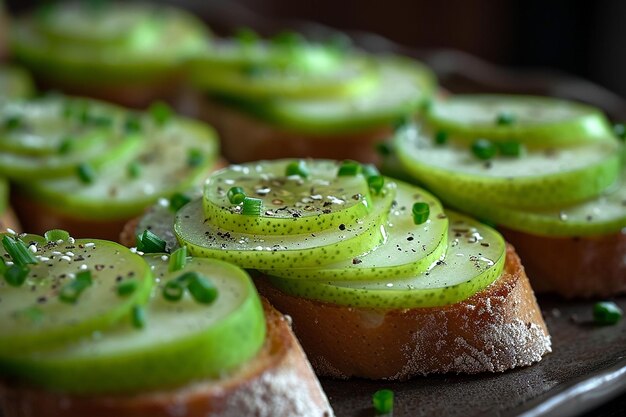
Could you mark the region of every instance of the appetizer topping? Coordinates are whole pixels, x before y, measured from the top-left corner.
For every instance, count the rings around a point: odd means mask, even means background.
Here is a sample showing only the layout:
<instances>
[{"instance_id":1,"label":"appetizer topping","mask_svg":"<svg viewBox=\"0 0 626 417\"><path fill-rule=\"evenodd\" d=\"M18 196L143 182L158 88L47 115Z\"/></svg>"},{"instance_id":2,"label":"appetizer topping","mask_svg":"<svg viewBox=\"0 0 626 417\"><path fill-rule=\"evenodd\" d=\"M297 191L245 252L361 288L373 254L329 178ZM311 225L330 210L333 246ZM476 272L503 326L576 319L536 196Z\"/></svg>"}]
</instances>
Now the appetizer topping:
<instances>
[{"instance_id":1,"label":"appetizer topping","mask_svg":"<svg viewBox=\"0 0 626 417\"><path fill-rule=\"evenodd\" d=\"M168 271L173 272L181 270L185 267L187 258L187 248L183 246L183 247L177 249L170 255Z\"/></svg>"},{"instance_id":2,"label":"appetizer topping","mask_svg":"<svg viewBox=\"0 0 626 417\"><path fill-rule=\"evenodd\" d=\"M389 414L393 412L394 398L394 392L389 389L383 389L375 392L372 397L372 401L374 409L377 415L385 414Z\"/></svg>"},{"instance_id":3,"label":"appetizer topping","mask_svg":"<svg viewBox=\"0 0 626 417\"><path fill-rule=\"evenodd\" d=\"M77 173L81 181L86 184L90 184L94 182L96 175L95 169L88 163L81 163L77 168Z\"/></svg>"},{"instance_id":4,"label":"appetizer topping","mask_svg":"<svg viewBox=\"0 0 626 417\"><path fill-rule=\"evenodd\" d=\"M423 202L417 202L413 204L412 210L413 220L416 225L424 223L427 221L430 214L430 207L427 203Z\"/></svg>"},{"instance_id":5,"label":"appetizer topping","mask_svg":"<svg viewBox=\"0 0 626 417\"><path fill-rule=\"evenodd\" d=\"M613 302L609 301L595 303L593 309L593 315L595 323L602 325L610 325L615 324L620 321L623 315L622 309Z\"/></svg>"},{"instance_id":6,"label":"appetizer topping","mask_svg":"<svg viewBox=\"0 0 626 417\"><path fill-rule=\"evenodd\" d=\"M496 156L497 148L495 144L490 141L486 139L478 139L472 143L471 150L474 156L482 160L487 160L491 159Z\"/></svg>"},{"instance_id":7,"label":"appetizer topping","mask_svg":"<svg viewBox=\"0 0 626 417\"><path fill-rule=\"evenodd\" d=\"M137 237L137 250L141 251L145 253L160 253L165 252L166 242L158 236L149 230L146 230Z\"/></svg>"}]
</instances>

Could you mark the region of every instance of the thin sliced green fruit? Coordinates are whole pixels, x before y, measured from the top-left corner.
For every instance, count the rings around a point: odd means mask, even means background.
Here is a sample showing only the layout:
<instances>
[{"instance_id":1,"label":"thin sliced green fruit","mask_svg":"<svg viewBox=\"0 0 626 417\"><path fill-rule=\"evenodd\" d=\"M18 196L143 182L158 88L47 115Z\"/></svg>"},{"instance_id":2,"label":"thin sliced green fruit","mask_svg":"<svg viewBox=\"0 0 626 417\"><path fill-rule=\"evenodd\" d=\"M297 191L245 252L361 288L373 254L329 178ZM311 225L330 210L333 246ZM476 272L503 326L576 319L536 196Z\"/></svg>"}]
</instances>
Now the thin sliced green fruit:
<instances>
[{"instance_id":1,"label":"thin sliced green fruit","mask_svg":"<svg viewBox=\"0 0 626 417\"><path fill-rule=\"evenodd\" d=\"M619 175L622 147L616 140L602 141L570 148L528 151L527 155L520 158L497 157L489 161L483 161L475 157L467 146L459 145L440 146L434 143L432 136L427 132L420 131L414 126L410 125L397 131L395 143L398 158L406 172L418 180L443 199L449 196L517 207L547 207L579 202L596 196L616 181Z\"/></svg>"},{"instance_id":2,"label":"thin sliced green fruit","mask_svg":"<svg viewBox=\"0 0 626 417\"><path fill-rule=\"evenodd\" d=\"M141 391L179 386L200 379L218 379L254 356L262 346L266 332L264 316L260 301L248 275L240 269L221 261L204 259L189 259L183 271L168 273L168 261L158 255L145 257L160 282L154 289L149 302L144 308L146 321L142 329L132 327L130 313L127 319L114 328L99 331L55 349L41 348L28 356L14 353L0 362L4 372L29 383L64 392L85 394ZM166 301L162 295L161 288L164 283L188 271L195 271L207 277L218 288L218 298L211 304L201 304L193 300L188 292L177 302ZM122 298L112 291L112 297Z\"/></svg>"},{"instance_id":3,"label":"thin sliced green fruit","mask_svg":"<svg viewBox=\"0 0 626 417\"><path fill-rule=\"evenodd\" d=\"M364 253L381 243L384 239L381 228L384 222L395 195L395 183L386 184L384 192L378 197L373 198L373 210L366 216L346 228L329 229L318 232L292 235L252 235L227 230L205 220L200 200L193 201L178 211L174 228L177 237L181 245L187 246L189 253L194 256L208 257L230 261L244 268L265 269L303 267L314 267L332 263L340 259L351 258L353 253Z\"/></svg>"},{"instance_id":4,"label":"thin sliced green fruit","mask_svg":"<svg viewBox=\"0 0 626 417\"><path fill-rule=\"evenodd\" d=\"M70 214L73 218L98 219L126 218L138 215L147 207L161 197L168 197L176 192L200 183L214 164L217 156L217 140L214 131L202 123L185 119L175 119L161 127L149 124L145 119L143 123L143 148L109 161L101 166L91 184L85 184L76 176L32 182L23 186L24 192L31 194L34 198L55 206L59 211ZM140 167L138 175L130 177L127 167L133 163L138 163ZM202 157L198 164L189 162L190 151L197 151L197 155Z\"/></svg>"},{"instance_id":5,"label":"thin sliced green fruit","mask_svg":"<svg viewBox=\"0 0 626 417\"><path fill-rule=\"evenodd\" d=\"M287 293L306 298L352 307L381 308L386 309L395 308L399 309L450 305L466 299L490 285L501 276L505 261L505 242L499 233L483 224L464 216L448 211L449 225L447 250L444 259L434 263L428 271L411 277L387 279L342 280L338 279L321 282L306 280L269 277L271 284Z\"/></svg>"},{"instance_id":6,"label":"thin sliced green fruit","mask_svg":"<svg viewBox=\"0 0 626 417\"><path fill-rule=\"evenodd\" d=\"M448 220L439 201L429 193L419 188L396 181L397 187L396 198L392 206L385 226L386 236L385 242L371 251L318 268L298 268L269 270L264 272L274 276L292 279L303 279L317 281L380 279L389 279L424 272L445 254L447 243ZM411 212L412 204L418 201L427 203L430 208L430 217L424 224L415 225Z\"/></svg>"},{"instance_id":7,"label":"thin sliced green fruit","mask_svg":"<svg viewBox=\"0 0 626 417\"><path fill-rule=\"evenodd\" d=\"M603 141L612 137L611 127L603 113L597 108L566 100L545 97L502 95L455 95L433 102L426 119L438 130L444 131L456 139L462 139L470 142L478 138L486 138L500 141L517 140L528 146L546 147L553 146L570 146L588 142Z\"/></svg>"},{"instance_id":8,"label":"thin sliced green fruit","mask_svg":"<svg viewBox=\"0 0 626 417\"><path fill-rule=\"evenodd\" d=\"M27 72L17 67L7 66L0 66L0 101L11 99L18 99L31 97L34 94L35 90L33 81Z\"/></svg>"},{"instance_id":9,"label":"thin sliced green fruit","mask_svg":"<svg viewBox=\"0 0 626 417\"><path fill-rule=\"evenodd\" d=\"M25 283L18 287L9 286L0 278L0 315L4 318L0 323L0 357L21 352L59 344L81 335L90 334L93 330L106 328L128 314L134 304L145 302L153 283L152 274L143 260L121 245L108 241L81 239L46 243L43 237L28 235L22 238L26 245L37 247L36 257L39 262L35 265L28 265L29 273ZM92 285L83 291L75 304L68 304L61 301L59 295L63 287L75 281L75 276L84 270L91 271ZM128 298L119 298L114 290L119 279L123 280L131 278L138 280L138 290ZM4 249L0 247L0 252L6 261L10 260Z\"/></svg>"},{"instance_id":10,"label":"thin sliced green fruit","mask_svg":"<svg viewBox=\"0 0 626 417\"><path fill-rule=\"evenodd\" d=\"M208 221L230 231L263 235L285 235L310 233L333 228L352 225L356 220L365 217L371 210L371 200L368 185L363 175L345 176L337 176L340 163L333 161L309 160L302 161L310 172L307 178L286 175L287 166L294 160L271 161L230 166L210 176L205 183L203 203L205 217ZM229 201L228 192L232 187L241 187L246 196L260 199L262 203L261 215L256 216L242 214L242 204L234 204Z\"/></svg>"}]
</instances>

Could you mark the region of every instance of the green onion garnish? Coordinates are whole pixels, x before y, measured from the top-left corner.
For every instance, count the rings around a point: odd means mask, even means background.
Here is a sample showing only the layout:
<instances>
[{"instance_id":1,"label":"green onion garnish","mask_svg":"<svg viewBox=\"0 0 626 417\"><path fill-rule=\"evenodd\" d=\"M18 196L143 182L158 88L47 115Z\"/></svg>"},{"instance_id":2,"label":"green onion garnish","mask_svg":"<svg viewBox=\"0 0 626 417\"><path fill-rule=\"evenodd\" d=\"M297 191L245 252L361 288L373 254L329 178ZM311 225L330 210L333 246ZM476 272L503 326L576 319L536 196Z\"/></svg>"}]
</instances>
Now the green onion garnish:
<instances>
[{"instance_id":1,"label":"green onion garnish","mask_svg":"<svg viewBox=\"0 0 626 417\"><path fill-rule=\"evenodd\" d=\"M626 126L622 123L618 123L613 126L613 128L614 134L619 138L625 141L626 137Z\"/></svg>"},{"instance_id":2,"label":"green onion garnish","mask_svg":"<svg viewBox=\"0 0 626 417\"><path fill-rule=\"evenodd\" d=\"M417 202L413 204L412 210L413 220L416 225L422 224L428 220L430 213L430 208L428 204L424 202Z\"/></svg>"},{"instance_id":3,"label":"green onion garnish","mask_svg":"<svg viewBox=\"0 0 626 417\"><path fill-rule=\"evenodd\" d=\"M195 272L188 273L193 274L189 279L187 288L192 296L196 302L203 304L210 304L217 298L218 294L218 290L210 280L203 276Z\"/></svg>"},{"instance_id":4,"label":"green onion garnish","mask_svg":"<svg viewBox=\"0 0 626 417\"><path fill-rule=\"evenodd\" d=\"M74 149L75 145L74 141L71 137L67 137L62 140L62 141L59 146L58 151L60 154L64 155L69 153Z\"/></svg>"},{"instance_id":5,"label":"green onion garnish","mask_svg":"<svg viewBox=\"0 0 626 417\"><path fill-rule=\"evenodd\" d=\"M27 277L29 272L29 268L25 266L20 266L15 264L6 268L3 273L5 280L8 284L12 286L17 287L21 286L25 281Z\"/></svg>"},{"instance_id":6,"label":"green onion garnish","mask_svg":"<svg viewBox=\"0 0 626 417\"><path fill-rule=\"evenodd\" d=\"M249 28L239 28L235 34L234 37L238 43L242 46L248 47L253 45L257 43L259 39L258 33Z\"/></svg>"},{"instance_id":7,"label":"green onion garnish","mask_svg":"<svg viewBox=\"0 0 626 417\"><path fill-rule=\"evenodd\" d=\"M309 170L304 160L300 160L296 162L295 161L288 164L285 171L285 176L299 176L303 178L308 178L309 174Z\"/></svg>"},{"instance_id":8,"label":"green onion garnish","mask_svg":"<svg viewBox=\"0 0 626 417\"><path fill-rule=\"evenodd\" d=\"M146 321L146 315L145 310L142 306L138 305L134 305L132 309L132 323L134 327L138 329L142 329L145 327Z\"/></svg>"},{"instance_id":9,"label":"green onion garnish","mask_svg":"<svg viewBox=\"0 0 626 417\"><path fill-rule=\"evenodd\" d=\"M603 325L608 325L615 324L622 318L623 314L622 309L613 302L604 301L606 302L598 302L594 304L593 311L593 315L595 323Z\"/></svg>"},{"instance_id":10,"label":"green onion garnish","mask_svg":"<svg viewBox=\"0 0 626 417\"><path fill-rule=\"evenodd\" d=\"M88 163L81 163L77 168L77 173L79 178L83 183L88 184L92 184L96 177L96 173L93 167Z\"/></svg>"},{"instance_id":11,"label":"green onion garnish","mask_svg":"<svg viewBox=\"0 0 626 417\"><path fill-rule=\"evenodd\" d=\"M132 162L128 164L127 169L128 176L133 179L134 179L138 178L141 174L141 164L137 161L132 161Z\"/></svg>"},{"instance_id":12,"label":"green onion garnish","mask_svg":"<svg viewBox=\"0 0 626 417\"><path fill-rule=\"evenodd\" d=\"M76 275L75 281L80 283L86 287L92 285L92 280L91 271L87 270L83 270L85 271L81 271L78 273Z\"/></svg>"},{"instance_id":13,"label":"green onion garnish","mask_svg":"<svg viewBox=\"0 0 626 417\"><path fill-rule=\"evenodd\" d=\"M524 148L520 142L516 141L507 141L498 143L498 147L501 155L511 157L519 157L523 154Z\"/></svg>"},{"instance_id":14,"label":"green onion garnish","mask_svg":"<svg viewBox=\"0 0 626 417\"><path fill-rule=\"evenodd\" d=\"M500 112L496 117L496 124L502 126L509 126L515 123L515 117L512 113L506 112Z\"/></svg>"},{"instance_id":15,"label":"green onion garnish","mask_svg":"<svg viewBox=\"0 0 626 417\"><path fill-rule=\"evenodd\" d=\"M355 176L362 172L362 166L358 162L352 161L344 161L339 168L338 172L338 176Z\"/></svg>"},{"instance_id":16,"label":"green onion garnish","mask_svg":"<svg viewBox=\"0 0 626 417\"><path fill-rule=\"evenodd\" d=\"M205 157L201 150L196 148L193 148L188 151L187 160L187 165L190 167L197 167L201 165L205 160Z\"/></svg>"},{"instance_id":17,"label":"green onion garnish","mask_svg":"<svg viewBox=\"0 0 626 417\"><path fill-rule=\"evenodd\" d=\"M384 177L380 175L375 175L367 177L367 182L370 189L374 194L379 194L381 191L384 185Z\"/></svg>"},{"instance_id":18,"label":"green onion garnish","mask_svg":"<svg viewBox=\"0 0 626 417\"><path fill-rule=\"evenodd\" d=\"M75 280L69 283L64 285L61 289L59 293L59 300L63 302L71 304L75 304L82 293L82 292L92 284L91 274L90 271L82 271L77 274Z\"/></svg>"},{"instance_id":19,"label":"green onion garnish","mask_svg":"<svg viewBox=\"0 0 626 417\"><path fill-rule=\"evenodd\" d=\"M497 152L497 148L495 144L490 141L486 139L478 139L472 143L471 148L472 153L478 158L482 160L488 160L494 157Z\"/></svg>"},{"instance_id":20,"label":"green onion garnish","mask_svg":"<svg viewBox=\"0 0 626 417\"><path fill-rule=\"evenodd\" d=\"M243 202L246 197L246 195L242 187L232 187L227 191L227 196L231 204L239 204Z\"/></svg>"},{"instance_id":21,"label":"green onion garnish","mask_svg":"<svg viewBox=\"0 0 626 417\"><path fill-rule=\"evenodd\" d=\"M445 131L437 131L434 138L437 145L443 145L447 143L448 139L448 133Z\"/></svg>"},{"instance_id":22,"label":"green onion garnish","mask_svg":"<svg viewBox=\"0 0 626 417\"><path fill-rule=\"evenodd\" d=\"M411 120L410 116L405 115L395 120L392 125L393 132L397 132L409 126Z\"/></svg>"},{"instance_id":23,"label":"green onion garnish","mask_svg":"<svg viewBox=\"0 0 626 417\"><path fill-rule=\"evenodd\" d=\"M363 164L362 167L362 172L364 176L364 177L377 176L381 174L374 164Z\"/></svg>"},{"instance_id":24,"label":"green onion garnish","mask_svg":"<svg viewBox=\"0 0 626 417\"><path fill-rule=\"evenodd\" d=\"M375 410L376 414L388 414L392 412L394 403L394 392L389 389L382 389L374 393L372 398L373 406Z\"/></svg>"},{"instance_id":25,"label":"green onion garnish","mask_svg":"<svg viewBox=\"0 0 626 417\"><path fill-rule=\"evenodd\" d=\"M160 253L165 252L166 242L158 236L149 230L146 229L137 239L137 249L145 253Z\"/></svg>"},{"instance_id":26,"label":"green onion garnish","mask_svg":"<svg viewBox=\"0 0 626 417\"><path fill-rule=\"evenodd\" d=\"M15 265L20 266L24 266L28 264L37 264L38 262L33 253L31 252L23 241L19 239L13 239L12 237L5 235L2 239L2 244L5 250L9 255Z\"/></svg>"},{"instance_id":27,"label":"green onion garnish","mask_svg":"<svg viewBox=\"0 0 626 417\"><path fill-rule=\"evenodd\" d=\"M380 142L375 145L375 148L377 152L380 156L385 157L392 155L394 151L393 146L390 142Z\"/></svg>"},{"instance_id":28,"label":"green onion garnish","mask_svg":"<svg viewBox=\"0 0 626 417\"><path fill-rule=\"evenodd\" d=\"M172 211L177 211L191 201L191 198L181 193L175 193L170 197L169 202L169 206Z\"/></svg>"},{"instance_id":29,"label":"green onion garnish","mask_svg":"<svg viewBox=\"0 0 626 417\"><path fill-rule=\"evenodd\" d=\"M169 280L165 285L162 290L162 294L165 300L173 302L178 301L182 298L185 290L185 286L178 280Z\"/></svg>"},{"instance_id":30,"label":"green onion garnish","mask_svg":"<svg viewBox=\"0 0 626 417\"><path fill-rule=\"evenodd\" d=\"M59 229L52 229L44 233L44 236L47 242L56 242L60 240L65 241L69 240L70 236L70 235L67 231Z\"/></svg>"},{"instance_id":31,"label":"green onion garnish","mask_svg":"<svg viewBox=\"0 0 626 417\"><path fill-rule=\"evenodd\" d=\"M126 133L137 133L141 131L142 127L141 118L135 115L128 115L124 123L124 128Z\"/></svg>"},{"instance_id":32,"label":"green onion garnish","mask_svg":"<svg viewBox=\"0 0 626 417\"><path fill-rule=\"evenodd\" d=\"M21 117L17 116L11 116L7 118L6 118L4 122L4 128L7 130L14 130L21 127L22 125L22 121Z\"/></svg>"},{"instance_id":33,"label":"green onion garnish","mask_svg":"<svg viewBox=\"0 0 626 417\"><path fill-rule=\"evenodd\" d=\"M243 200L243 206L242 204L241 214L246 215L251 215L258 216L261 214L262 204L262 200L255 198L245 197Z\"/></svg>"},{"instance_id":34,"label":"green onion garnish","mask_svg":"<svg viewBox=\"0 0 626 417\"><path fill-rule=\"evenodd\" d=\"M171 272L182 270L185 267L187 255L187 249L184 245L171 254L169 261L168 270Z\"/></svg>"},{"instance_id":35,"label":"green onion garnish","mask_svg":"<svg viewBox=\"0 0 626 417\"><path fill-rule=\"evenodd\" d=\"M135 279L128 279L130 280L123 281L118 284L116 290L118 295L123 297L126 296L130 295L135 292L138 287L138 281Z\"/></svg>"},{"instance_id":36,"label":"green onion garnish","mask_svg":"<svg viewBox=\"0 0 626 417\"><path fill-rule=\"evenodd\" d=\"M173 112L169 105L161 101L158 101L151 104L148 111L157 125L162 126L169 122L171 120Z\"/></svg>"}]
</instances>

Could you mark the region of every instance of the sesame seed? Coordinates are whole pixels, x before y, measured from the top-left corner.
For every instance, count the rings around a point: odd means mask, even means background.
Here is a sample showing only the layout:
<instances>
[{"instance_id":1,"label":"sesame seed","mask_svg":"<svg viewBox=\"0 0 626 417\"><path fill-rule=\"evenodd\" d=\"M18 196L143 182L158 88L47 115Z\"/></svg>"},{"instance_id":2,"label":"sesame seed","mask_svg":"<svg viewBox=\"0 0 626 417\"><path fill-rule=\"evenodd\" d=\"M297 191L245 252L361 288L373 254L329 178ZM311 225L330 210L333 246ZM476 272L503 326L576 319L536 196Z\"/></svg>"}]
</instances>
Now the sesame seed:
<instances>
[{"instance_id":1,"label":"sesame seed","mask_svg":"<svg viewBox=\"0 0 626 417\"><path fill-rule=\"evenodd\" d=\"M89 267L85 264L83 264L78 268L81 270L87 270L88 268Z\"/></svg>"},{"instance_id":2,"label":"sesame seed","mask_svg":"<svg viewBox=\"0 0 626 417\"><path fill-rule=\"evenodd\" d=\"M9 234L14 235L18 234L13 230L14 229L8 228L6 229L6 230Z\"/></svg>"},{"instance_id":3,"label":"sesame seed","mask_svg":"<svg viewBox=\"0 0 626 417\"><path fill-rule=\"evenodd\" d=\"M167 255L162 255L161 258L161 260L166 261L169 259Z\"/></svg>"},{"instance_id":4,"label":"sesame seed","mask_svg":"<svg viewBox=\"0 0 626 417\"><path fill-rule=\"evenodd\" d=\"M73 252L69 251L65 253L67 256L74 257L75 255Z\"/></svg>"},{"instance_id":5,"label":"sesame seed","mask_svg":"<svg viewBox=\"0 0 626 417\"><path fill-rule=\"evenodd\" d=\"M29 250L33 253L36 253L37 251L37 247L33 244L29 246Z\"/></svg>"},{"instance_id":6,"label":"sesame seed","mask_svg":"<svg viewBox=\"0 0 626 417\"><path fill-rule=\"evenodd\" d=\"M132 253L137 253L137 248L135 247L131 247L130 250Z\"/></svg>"},{"instance_id":7,"label":"sesame seed","mask_svg":"<svg viewBox=\"0 0 626 417\"><path fill-rule=\"evenodd\" d=\"M50 259L50 258L42 256L40 256L39 259L40 261L45 262L49 261ZM7 264L8 266L8 261Z\"/></svg>"},{"instance_id":8,"label":"sesame seed","mask_svg":"<svg viewBox=\"0 0 626 417\"><path fill-rule=\"evenodd\" d=\"M91 242L84 244L84 247L94 247L95 245L95 243Z\"/></svg>"},{"instance_id":9,"label":"sesame seed","mask_svg":"<svg viewBox=\"0 0 626 417\"><path fill-rule=\"evenodd\" d=\"M68 256L64 256L66 255L62 256L61 256L59 260L64 260L70 262L71 262L71 258Z\"/></svg>"},{"instance_id":10,"label":"sesame seed","mask_svg":"<svg viewBox=\"0 0 626 417\"><path fill-rule=\"evenodd\" d=\"M71 236L68 240L68 243L72 245L75 243L75 239L72 237Z\"/></svg>"}]
</instances>

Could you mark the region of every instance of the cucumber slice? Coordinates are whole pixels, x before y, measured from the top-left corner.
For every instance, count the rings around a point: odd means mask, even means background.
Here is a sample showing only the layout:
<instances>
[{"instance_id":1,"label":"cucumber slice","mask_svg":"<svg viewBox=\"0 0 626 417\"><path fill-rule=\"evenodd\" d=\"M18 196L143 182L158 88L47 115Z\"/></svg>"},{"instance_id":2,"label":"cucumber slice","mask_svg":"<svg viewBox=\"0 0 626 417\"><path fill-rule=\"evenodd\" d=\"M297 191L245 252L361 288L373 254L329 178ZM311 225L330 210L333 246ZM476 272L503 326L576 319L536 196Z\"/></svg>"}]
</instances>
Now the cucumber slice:
<instances>
[{"instance_id":1,"label":"cucumber slice","mask_svg":"<svg viewBox=\"0 0 626 417\"><path fill-rule=\"evenodd\" d=\"M395 143L399 160L407 172L445 200L449 196L473 200L487 201L491 204L521 207L547 207L574 203L595 197L618 179L620 168L622 146L617 140L603 141L563 149L539 150L529 150L527 154L519 158L498 157L486 162L474 157L468 146L451 144L447 146L437 145L428 132L420 131L414 126L408 126L397 132Z\"/></svg>"},{"instance_id":2,"label":"cucumber slice","mask_svg":"<svg viewBox=\"0 0 626 417\"><path fill-rule=\"evenodd\" d=\"M487 226L467 217L448 211L449 224L447 252L444 259L433 264L427 272L405 278L349 280L337 279L321 282L307 280L270 277L270 283L288 294L345 306L389 309L394 308L402 309L409 308L444 306L464 300L487 287L500 277L504 268L506 248L504 240L499 233Z\"/></svg>"},{"instance_id":3,"label":"cucumber slice","mask_svg":"<svg viewBox=\"0 0 626 417\"><path fill-rule=\"evenodd\" d=\"M596 198L572 205L542 209L521 209L514 207L489 204L479 201L469 200L448 196L446 203L486 220L512 229L537 235L565 237L603 235L617 233L626 228L626 171L622 171L621 182L609 188Z\"/></svg>"},{"instance_id":4,"label":"cucumber slice","mask_svg":"<svg viewBox=\"0 0 626 417\"><path fill-rule=\"evenodd\" d=\"M292 279L304 279L316 281L324 281L360 279L389 279L424 272L445 254L447 243L448 220L439 201L429 193L419 188L397 181L396 199L392 206L385 226L386 234L385 242L368 253L318 268L299 268L267 270L265 274ZM412 206L416 201L425 202L430 206L430 214L427 221L419 225L415 225L411 211Z\"/></svg>"},{"instance_id":5,"label":"cucumber slice","mask_svg":"<svg viewBox=\"0 0 626 417\"><path fill-rule=\"evenodd\" d=\"M550 146L567 146L596 141L602 141L613 136L611 127L603 113L597 108L570 101L544 97L500 95L454 95L446 99L435 101L427 115L427 119L436 129L444 131L456 138L472 141L478 138L486 138L494 140L517 140L529 146L545 147ZM502 120L498 123L499 116Z\"/></svg>"},{"instance_id":6,"label":"cucumber slice","mask_svg":"<svg viewBox=\"0 0 626 417\"><path fill-rule=\"evenodd\" d=\"M381 243L384 239L381 228L384 222L395 195L395 183L389 183L378 197L373 198L373 210L366 216L356 222L343 228L329 229L314 233L281 236L277 235L254 235L231 231L205 220L201 200L191 202L178 211L174 228L177 237L181 244L187 247L191 255L227 260L245 268L264 269L303 267L313 267L332 263L341 259L352 258L354 254L364 253Z\"/></svg>"},{"instance_id":7,"label":"cucumber slice","mask_svg":"<svg viewBox=\"0 0 626 417\"><path fill-rule=\"evenodd\" d=\"M364 217L371 209L371 201L368 184L364 176L359 174L352 176L338 176L339 163L334 161L302 160L309 171L308 177L286 176L287 167L294 160L281 160L230 166L212 175L206 180L203 203L205 218L210 222L228 230L250 234L271 235L284 235L309 233L353 224L356 220ZM234 204L229 201L228 192L233 187L241 187L247 196L262 200L262 207L260 215L256 216L242 214L242 204Z\"/></svg>"},{"instance_id":8,"label":"cucumber slice","mask_svg":"<svg viewBox=\"0 0 626 417\"><path fill-rule=\"evenodd\" d=\"M4 318L0 323L0 357L67 342L71 338L90 333L94 330L107 328L129 313L133 305L145 302L153 283L152 274L143 260L123 246L112 242L82 239L46 243L44 238L27 234L21 239L28 246L35 246L38 251L34 253L39 261L36 265L28 265L29 273L25 283L18 287L10 286L5 279L0 280L0 316ZM59 295L65 285L75 281L75 275L84 270L91 271L92 285L83 291L75 304L62 302ZM124 298L118 296L115 291L118 281L130 279L136 280L138 287L134 293ZM0 247L0 253L6 262L11 260L5 249Z\"/></svg>"},{"instance_id":9,"label":"cucumber slice","mask_svg":"<svg viewBox=\"0 0 626 417\"><path fill-rule=\"evenodd\" d=\"M177 118L172 120L163 127L152 124L147 119L142 122L143 148L104 163L98 170L95 179L90 183L85 185L77 175L57 179L36 181L24 185L23 190L34 198L43 201L76 218L101 220L127 218L139 215L148 206L155 202L160 197L168 197L178 191L185 190L193 185L199 185L215 162L217 155L217 139L213 130L204 124L190 120ZM134 177L128 172L132 164L138 164L138 173ZM202 160L190 163L190 155L193 151Z\"/></svg>"},{"instance_id":10,"label":"cucumber slice","mask_svg":"<svg viewBox=\"0 0 626 417\"><path fill-rule=\"evenodd\" d=\"M0 362L3 371L25 381L51 389L80 394L128 392L141 390L164 389L185 384L196 379L217 379L245 363L259 351L265 339L265 321L260 301L248 275L238 268L220 261L204 259L188 259L184 271L168 273L168 263L159 256L145 256L160 283L155 289L145 309L146 323L143 329L131 328L130 319L111 329L104 329L55 349L41 348L36 352L26 355L16 353ZM195 271L209 278L218 290L218 298L210 305L197 303L187 294L177 302L165 301L161 289L164 283L188 271Z\"/></svg>"},{"instance_id":11,"label":"cucumber slice","mask_svg":"<svg viewBox=\"0 0 626 417\"><path fill-rule=\"evenodd\" d=\"M0 101L11 99L28 98L34 94L35 90L33 82L29 74L25 71L16 67L4 66L0 66Z\"/></svg>"},{"instance_id":12,"label":"cucumber slice","mask_svg":"<svg viewBox=\"0 0 626 417\"><path fill-rule=\"evenodd\" d=\"M296 131L319 135L324 134L365 130L371 127L391 124L403 116L415 113L436 88L436 80L431 71L421 64L413 60L397 57L381 57L374 62L379 81L374 89L346 97L298 99L294 98L278 98L262 104L255 113L274 124Z\"/></svg>"}]
</instances>

